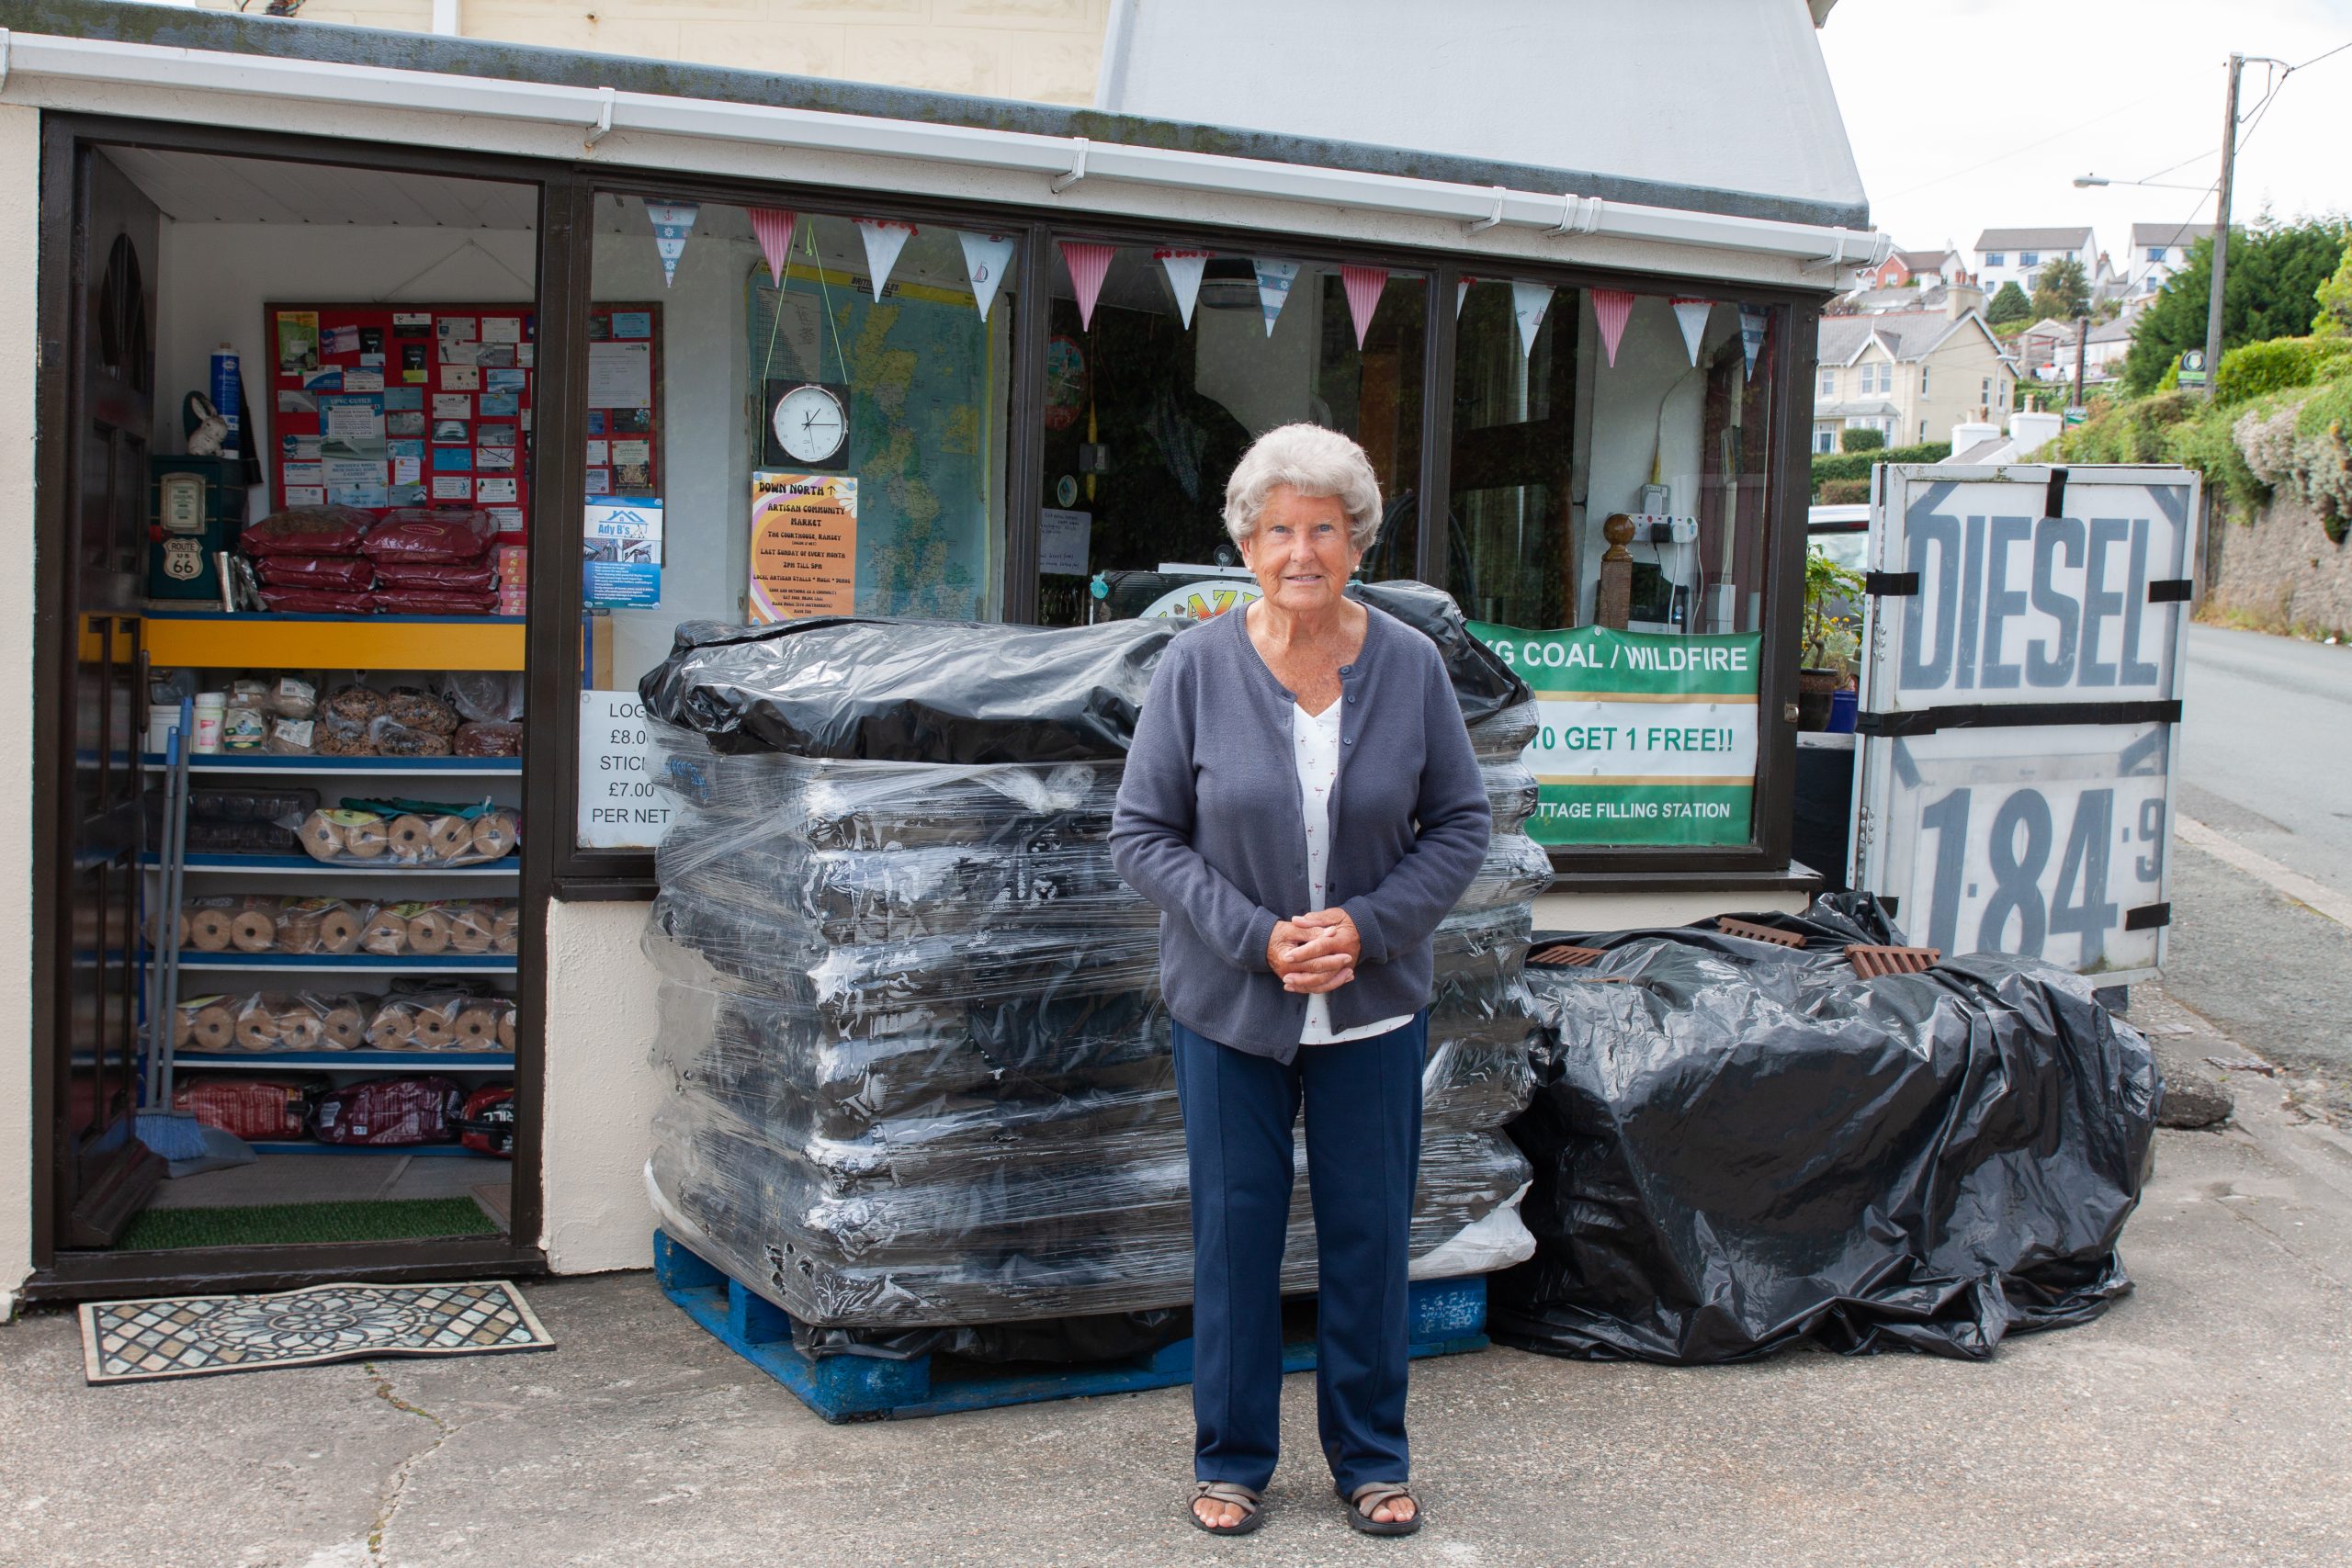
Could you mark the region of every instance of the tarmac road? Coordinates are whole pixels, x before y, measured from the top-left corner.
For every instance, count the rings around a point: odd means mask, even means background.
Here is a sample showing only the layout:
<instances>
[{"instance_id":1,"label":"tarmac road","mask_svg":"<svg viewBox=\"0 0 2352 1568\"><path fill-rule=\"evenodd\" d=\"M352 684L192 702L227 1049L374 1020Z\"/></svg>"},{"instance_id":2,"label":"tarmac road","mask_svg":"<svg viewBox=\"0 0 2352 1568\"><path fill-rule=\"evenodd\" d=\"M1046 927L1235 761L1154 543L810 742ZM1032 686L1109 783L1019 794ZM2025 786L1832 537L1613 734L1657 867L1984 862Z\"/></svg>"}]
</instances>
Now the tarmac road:
<instances>
[{"instance_id":1,"label":"tarmac road","mask_svg":"<svg viewBox=\"0 0 2352 1568\"><path fill-rule=\"evenodd\" d=\"M2325 1080L2308 1093L2339 1117L2352 1110L2352 926L2341 919L2352 903L2352 649L2198 625L2190 628L2182 750L2176 796L2177 832L2187 836L2199 823L2235 846L2320 885L2334 916L2277 886L2279 878L2243 868L2176 837L2171 897L2175 912L2165 964L2165 990L2265 1058Z\"/></svg>"}]
</instances>

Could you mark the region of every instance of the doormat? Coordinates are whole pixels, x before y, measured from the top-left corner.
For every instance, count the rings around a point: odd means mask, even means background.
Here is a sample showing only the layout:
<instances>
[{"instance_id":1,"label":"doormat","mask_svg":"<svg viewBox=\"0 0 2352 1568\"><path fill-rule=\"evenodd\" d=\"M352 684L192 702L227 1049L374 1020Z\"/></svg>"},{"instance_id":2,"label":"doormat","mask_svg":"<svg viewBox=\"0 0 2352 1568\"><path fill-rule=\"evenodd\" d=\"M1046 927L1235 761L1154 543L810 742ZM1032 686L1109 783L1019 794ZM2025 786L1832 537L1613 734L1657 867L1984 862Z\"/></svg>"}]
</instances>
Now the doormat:
<instances>
[{"instance_id":1,"label":"doormat","mask_svg":"<svg viewBox=\"0 0 2352 1568\"><path fill-rule=\"evenodd\" d=\"M322 1244L496 1234L503 1226L469 1197L207 1207L150 1208L137 1216L116 1241L118 1251L247 1245Z\"/></svg>"},{"instance_id":2,"label":"doormat","mask_svg":"<svg viewBox=\"0 0 2352 1568\"><path fill-rule=\"evenodd\" d=\"M80 1309L87 1382L94 1384L138 1382L383 1357L449 1356L555 1348L554 1343L514 1284L503 1280L426 1285L328 1284L278 1294L175 1297L84 1304Z\"/></svg>"}]
</instances>

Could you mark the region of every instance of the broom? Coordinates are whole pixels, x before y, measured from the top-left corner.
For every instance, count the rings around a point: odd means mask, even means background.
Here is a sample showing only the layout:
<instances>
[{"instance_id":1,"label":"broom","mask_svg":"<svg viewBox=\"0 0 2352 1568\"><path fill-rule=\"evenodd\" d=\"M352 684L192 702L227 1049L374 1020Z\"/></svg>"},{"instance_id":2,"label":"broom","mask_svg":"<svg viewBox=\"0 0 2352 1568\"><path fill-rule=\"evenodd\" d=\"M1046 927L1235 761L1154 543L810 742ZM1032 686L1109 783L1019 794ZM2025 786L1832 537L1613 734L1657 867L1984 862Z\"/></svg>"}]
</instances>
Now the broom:
<instances>
[{"instance_id":1,"label":"broom","mask_svg":"<svg viewBox=\"0 0 2352 1568\"><path fill-rule=\"evenodd\" d=\"M192 1112L173 1110L171 1014L175 1010L179 950L177 916L183 886L188 768L187 739L193 728L191 700L182 697L178 724L169 732L163 848L161 857L161 912L154 924L164 960L152 983L146 1106L138 1112L135 1126L139 1140L167 1162L202 1160L209 1152L204 1128Z\"/></svg>"}]
</instances>

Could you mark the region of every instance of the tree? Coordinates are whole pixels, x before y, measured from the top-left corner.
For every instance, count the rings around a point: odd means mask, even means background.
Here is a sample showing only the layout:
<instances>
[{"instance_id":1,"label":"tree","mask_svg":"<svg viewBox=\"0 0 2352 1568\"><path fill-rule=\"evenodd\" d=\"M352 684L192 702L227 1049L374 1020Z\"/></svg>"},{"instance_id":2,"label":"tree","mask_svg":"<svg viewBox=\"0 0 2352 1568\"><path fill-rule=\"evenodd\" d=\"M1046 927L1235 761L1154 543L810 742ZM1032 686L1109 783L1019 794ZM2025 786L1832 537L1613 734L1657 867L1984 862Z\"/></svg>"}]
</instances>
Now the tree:
<instances>
[{"instance_id":1,"label":"tree","mask_svg":"<svg viewBox=\"0 0 2352 1568\"><path fill-rule=\"evenodd\" d=\"M2222 348L2284 336L2301 336L2312 329L2320 288L2336 271L2347 240L2347 227L2339 220L2314 220L2291 226L2265 223L2232 230L2222 318ZM2126 388L2134 397L2154 390L2185 349L2204 347L2211 278L2211 236L2196 240L2185 267L2171 277L2138 319L2122 373Z\"/></svg>"},{"instance_id":2,"label":"tree","mask_svg":"<svg viewBox=\"0 0 2352 1568\"><path fill-rule=\"evenodd\" d=\"M2315 297L2320 309L2312 324L2311 334L2316 337L2338 338L2352 335L2352 243L2347 243L2343 257L2333 275L2317 288Z\"/></svg>"},{"instance_id":3,"label":"tree","mask_svg":"<svg viewBox=\"0 0 2352 1568\"><path fill-rule=\"evenodd\" d=\"M2071 321L2086 313L2090 305L2085 267L2079 261L2064 258L2045 264L2039 274L2030 307L2035 318Z\"/></svg>"},{"instance_id":4,"label":"tree","mask_svg":"<svg viewBox=\"0 0 2352 1568\"><path fill-rule=\"evenodd\" d=\"M1854 426L1843 431L1840 437L1840 450L1848 454L1883 449L1887 444L1886 435L1882 432L1872 428Z\"/></svg>"},{"instance_id":5,"label":"tree","mask_svg":"<svg viewBox=\"0 0 2352 1568\"><path fill-rule=\"evenodd\" d=\"M2033 308L2025 292L2015 281L2006 281L1992 298L1987 311L1987 321L1996 326L2012 322L2030 321Z\"/></svg>"}]
</instances>

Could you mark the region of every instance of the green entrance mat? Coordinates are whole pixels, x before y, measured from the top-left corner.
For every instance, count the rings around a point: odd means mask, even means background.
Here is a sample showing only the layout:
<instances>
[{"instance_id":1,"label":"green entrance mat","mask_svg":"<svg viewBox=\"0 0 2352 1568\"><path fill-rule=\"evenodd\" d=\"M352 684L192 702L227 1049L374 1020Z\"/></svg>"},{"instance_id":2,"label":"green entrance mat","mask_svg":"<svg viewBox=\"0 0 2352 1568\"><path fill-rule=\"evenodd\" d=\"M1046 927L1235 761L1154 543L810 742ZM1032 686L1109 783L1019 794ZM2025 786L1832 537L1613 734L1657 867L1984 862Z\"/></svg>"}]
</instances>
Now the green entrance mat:
<instances>
[{"instance_id":1,"label":"green entrance mat","mask_svg":"<svg viewBox=\"0 0 2352 1568\"><path fill-rule=\"evenodd\" d=\"M141 1250L258 1245L354 1242L499 1234L500 1228L469 1196L430 1199L365 1201L243 1206L149 1209L136 1217L115 1244L119 1250Z\"/></svg>"}]
</instances>

